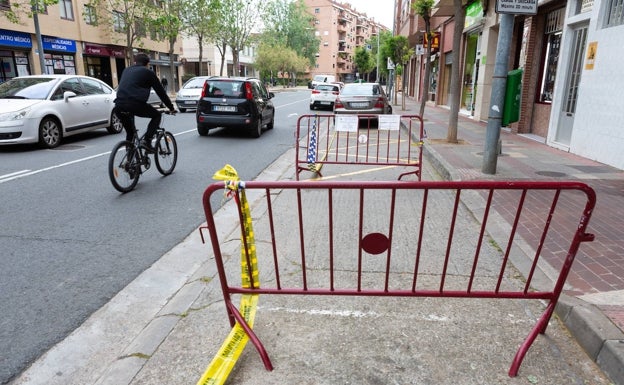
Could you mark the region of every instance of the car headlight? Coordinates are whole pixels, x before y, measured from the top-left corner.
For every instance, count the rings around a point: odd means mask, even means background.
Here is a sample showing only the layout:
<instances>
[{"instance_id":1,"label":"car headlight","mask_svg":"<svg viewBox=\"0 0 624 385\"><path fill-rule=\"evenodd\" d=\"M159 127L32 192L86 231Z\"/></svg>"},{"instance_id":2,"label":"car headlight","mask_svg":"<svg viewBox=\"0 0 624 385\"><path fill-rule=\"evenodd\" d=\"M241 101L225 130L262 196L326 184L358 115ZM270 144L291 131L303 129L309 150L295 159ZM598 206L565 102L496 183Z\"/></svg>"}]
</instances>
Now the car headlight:
<instances>
[{"instance_id":1,"label":"car headlight","mask_svg":"<svg viewBox=\"0 0 624 385\"><path fill-rule=\"evenodd\" d=\"M30 108L26 108L21 110L5 113L1 113L0 116L0 121L12 121L24 119L28 114L30 112Z\"/></svg>"}]
</instances>

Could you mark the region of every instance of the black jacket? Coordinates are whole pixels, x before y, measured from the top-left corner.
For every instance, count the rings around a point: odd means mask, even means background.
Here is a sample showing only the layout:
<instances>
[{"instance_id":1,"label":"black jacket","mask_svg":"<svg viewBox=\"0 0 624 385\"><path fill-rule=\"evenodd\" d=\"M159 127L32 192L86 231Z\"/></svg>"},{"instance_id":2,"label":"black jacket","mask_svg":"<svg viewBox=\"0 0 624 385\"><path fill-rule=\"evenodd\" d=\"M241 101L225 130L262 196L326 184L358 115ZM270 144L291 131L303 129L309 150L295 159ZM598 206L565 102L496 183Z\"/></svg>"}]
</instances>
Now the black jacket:
<instances>
[{"instance_id":1,"label":"black jacket","mask_svg":"<svg viewBox=\"0 0 624 385\"><path fill-rule=\"evenodd\" d=\"M170 110L174 109L173 105L160 81L154 72L148 68L142 65L134 65L127 68L123 71L119 85L117 89L117 96L115 100L115 104L121 104L146 103L149 97L151 87Z\"/></svg>"}]
</instances>

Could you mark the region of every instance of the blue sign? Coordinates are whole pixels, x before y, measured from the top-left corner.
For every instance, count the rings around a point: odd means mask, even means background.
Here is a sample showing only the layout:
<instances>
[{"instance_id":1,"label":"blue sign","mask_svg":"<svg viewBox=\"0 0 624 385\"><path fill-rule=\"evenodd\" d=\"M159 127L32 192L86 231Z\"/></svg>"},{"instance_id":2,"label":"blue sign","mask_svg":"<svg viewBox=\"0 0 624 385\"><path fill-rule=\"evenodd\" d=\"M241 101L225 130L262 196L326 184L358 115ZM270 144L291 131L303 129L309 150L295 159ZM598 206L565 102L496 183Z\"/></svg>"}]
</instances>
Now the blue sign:
<instances>
[{"instance_id":1,"label":"blue sign","mask_svg":"<svg viewBox=\"0 0 624 385\"><path fill-rule=\"evenodd\" d=\"M0 46L8 46L26 48L32 48L32 43L30 34L14 31L0 29Z\"/></svg>"},{"instance_id":2,"label":"blue sign","mask_svg":"<svg viewBox=\"0 0 624 385\"><path fill-rule=\"evenodd\" d=\"M73 40L65 39L54 37L46 36L42 36L43 43L43 47L44 51L54 51L72 53L76 53L76 42Z\"/></svg>"}]
</instances>

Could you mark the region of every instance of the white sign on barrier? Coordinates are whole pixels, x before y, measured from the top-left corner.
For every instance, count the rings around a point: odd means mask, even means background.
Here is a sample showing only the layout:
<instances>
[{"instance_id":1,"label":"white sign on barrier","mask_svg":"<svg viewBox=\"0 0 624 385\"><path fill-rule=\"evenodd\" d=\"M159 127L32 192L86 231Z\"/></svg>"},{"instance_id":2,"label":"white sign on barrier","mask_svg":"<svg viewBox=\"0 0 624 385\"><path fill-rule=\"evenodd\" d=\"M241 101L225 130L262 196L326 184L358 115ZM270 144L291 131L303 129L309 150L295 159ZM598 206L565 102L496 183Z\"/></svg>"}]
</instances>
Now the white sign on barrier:
<instances>
[{"instance_id":1,"label":"white sign on barrier","mask_svg":"<svg viewBox=\"0 0 624 385\"><path fill-rule=\"evenodd\" d=\"M495 9L496 13L513 14L537 15L538 0L497 0L496 2Z\"/></svg>"},{"instance_id":2,"label":"white sign on barrier","mask_svg":"<svg viewBox=\"0 0 624 385\"><path fill-rule=\"evenodd\" d=\"M399 130L400 126L400 115L378 115L378 129L381 130Z\"/></svg>"},{"instance_id":3,"label":"white sign on barrier","mask_svg":"<svg viewBox=\"0 0 624 385\"><path fill-rule=\"evenodd\" d=\"M357 116L353 115L335 115L335 131L354 132L358 132L358 126L359 120Z\"/></svg>"}]
</instances>

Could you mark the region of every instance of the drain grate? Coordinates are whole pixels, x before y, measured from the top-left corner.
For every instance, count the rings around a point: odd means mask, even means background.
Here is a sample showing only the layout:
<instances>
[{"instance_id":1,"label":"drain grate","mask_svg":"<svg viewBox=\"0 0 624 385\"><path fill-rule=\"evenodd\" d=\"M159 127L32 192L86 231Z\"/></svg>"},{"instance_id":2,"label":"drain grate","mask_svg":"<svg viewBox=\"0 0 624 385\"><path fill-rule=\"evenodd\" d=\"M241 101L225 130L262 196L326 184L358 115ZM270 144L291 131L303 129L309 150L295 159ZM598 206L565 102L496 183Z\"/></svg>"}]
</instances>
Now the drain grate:
<instances>
[{"instance_id":1,"label":"drain grate","mask_svg":"<svg viewBox=\"0 0 624 385\"><path fill-rule=\"evenodd\" d=\"M553 171L536 171L536 175L537 174L541 176L552 177L566 177L567 175L566 173Z\"/></svg>"}]
</instances>

